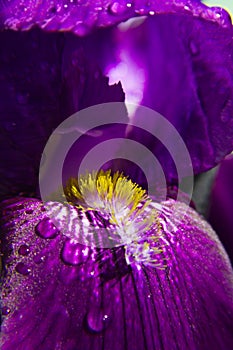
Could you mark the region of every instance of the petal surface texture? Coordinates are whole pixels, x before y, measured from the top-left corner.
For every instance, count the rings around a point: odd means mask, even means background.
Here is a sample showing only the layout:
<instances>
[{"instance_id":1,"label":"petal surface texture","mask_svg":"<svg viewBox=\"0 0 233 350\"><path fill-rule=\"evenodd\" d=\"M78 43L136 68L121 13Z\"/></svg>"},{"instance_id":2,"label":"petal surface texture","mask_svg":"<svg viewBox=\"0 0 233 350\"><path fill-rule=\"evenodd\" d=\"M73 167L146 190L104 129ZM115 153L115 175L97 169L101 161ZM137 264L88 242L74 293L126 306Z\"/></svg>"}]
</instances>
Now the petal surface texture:
<instances>
[{"instance_id":1,"label":"petal surface texture","mask_svg":"<svg viewBox=\"0 0 233 350\"><path fill-rule=\"evenodd\" d=\"M2 249L4 254L3 299L2 349L32 350L38 348L42 350L53 349L105 350L160 349L168 350L173 349L231 349L233 344L232 328L233 306L233 291L232 270L228 259L217 237L208 224L201 219L195 211L182 204L170 200L163 203L160 210L160 219L166 244L161 259L165 259L167 267L163 269L151 268L139 263L126 265L122 248L107 249L94 252L69 240L58 232L48 220L41 201L29 199L14 199L3 202L4 218L1 226L4 233Z\"/></svg>"}]
</instances>

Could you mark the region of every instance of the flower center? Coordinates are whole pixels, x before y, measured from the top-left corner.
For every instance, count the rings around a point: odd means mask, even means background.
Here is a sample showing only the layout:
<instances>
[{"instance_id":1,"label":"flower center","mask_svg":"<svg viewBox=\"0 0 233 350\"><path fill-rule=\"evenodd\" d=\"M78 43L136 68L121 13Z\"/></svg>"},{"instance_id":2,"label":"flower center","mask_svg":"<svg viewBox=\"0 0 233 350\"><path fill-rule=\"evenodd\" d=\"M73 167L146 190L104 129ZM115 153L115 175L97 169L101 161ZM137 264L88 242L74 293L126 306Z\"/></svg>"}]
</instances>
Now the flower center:
<instances>
[{"instance_id":1,"label":"flower center","mask_svg":"<svg viewBox=\"0 0 233 350\"><path fill-rule=\"evenodd\" d=\"M130 219L138 217L145 209L150 204L151 200L143 189L126 177L121 173L117 172L112 175L110 170L105 172L101 170L99 173L95 172L82 176L79 180L75 178L70 179L65 191L66 197L71 204L75 205L83 210L96 210L108 215L110 218L110 222L119 226L124 226L126 222Z\"/></svg>"},{"instance_id":2,"label":"flower center","mask_svg":"<svg viewBox=\"0 0 233 350\"><path fill-rule=\"evenodd\" d=\"M79 178L71 178L68 183L65 189L66 198L69 204L78 208L81 212L85 213L96 212L104 217L109 223L108 231L111 231L110 236L114 238L119 237L118 245L124 245L126 254L126 260L128 264L134 261L148 263L153 265L157 264L157 254L162 252L159 242L161 235L161 226L159 222L158 213L154 207L150 205L152 201L145 191L135 183L121 173L117 172L113 174L109 171L105 171L101 170L99 173L95 171Z\"/></svg>"}]
</instances>

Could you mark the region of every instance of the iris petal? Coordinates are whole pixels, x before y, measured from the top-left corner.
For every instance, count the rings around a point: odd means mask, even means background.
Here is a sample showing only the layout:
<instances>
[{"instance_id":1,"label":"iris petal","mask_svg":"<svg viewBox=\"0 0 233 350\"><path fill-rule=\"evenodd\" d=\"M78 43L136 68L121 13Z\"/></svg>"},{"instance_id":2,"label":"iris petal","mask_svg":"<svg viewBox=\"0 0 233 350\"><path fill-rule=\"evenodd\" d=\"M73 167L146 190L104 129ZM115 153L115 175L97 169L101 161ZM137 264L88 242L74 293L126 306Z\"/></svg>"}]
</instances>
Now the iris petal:
<instances>
[{"instance_id":1,"label":"iris petal","mask_svg":"<svg viewBox=\"0 0 233 350\"><path fill-rule=\"evenodd\" d=\"M63 0L40 2L36 1L22 0L19 5L16 0L1 0L0 5L1 12L0 23L1 27L10 28L16 30L21 29L25 30L29 29L35 25L39 25L43 29L53 31L72 31L80 36L85 36L94 28L111 26L133 17L143 15L153 15L159 13L178 13L203 17L218 22L224 26L230 24L230 18L226 12L220 8L215 8L211 9L203 4L198 0L177 0L161 1L153 0L149 2L145 0L107 0L91 1Z\"/></svg>"},{"instance_id":2,"label":"iris petal","mask_svg":"<svg viewBox=\"0 0 233 350\"><path fill-rule=\"evenodd\" d=\"M168 266L162 270L139 264L133 264L127 267L121 248L99 250L98 254L68 240L62 234L52 238L43 238L34 232L36 227L46 215L41 201L26 199L22 200L16 199L3 203L4 217L2 228L4 233L2 249L4 254L3 296L2 301L4 313L2 329L2 349L32 350L36 348L45 349L156 349L230 349L233 344L231 328L233 315L233 275L228 258L212 229L191 209L182 204L170 200L163 203L160 212L160 218L164 233L164 238L167 242L163 254ZM29 274L25 275L15 270L19 262L30 268ZM28 255L20 255L19 248L26 243L31 251ZM68 245L73 261L63 254ZM184 219L180 223L180 216L186 211Z\"/></svg>"},{"instance_id":3,"label":"iris petal","mask_svg":"<svg viewBox=\"0 0 233 350\"><path fill-rule=\"evenodd\" d=\"M0 144L1 152L0 156L1 162L1 167L0 171L1 177L0 193L1 197L13 195L17 195L21 192L35 195L38 184L38 172L41 155L47 141L53 130L65 119L79 110L94 104L113 101L124 101L124 95L120 83L110 87L107 78L103 76L97 65L93 62L90 63L81 48L81 41L76 41L74 46L70 33L65 38L63 33L55 33L47 34L38 29L22 33L10 31L0 32L0 44L3 49L0 55L0 72L1 76L0 83L1 100L0 113L0 129L1 139Z\"/></svg>"},{"instance_id":4,"label":"iris petal","mask_svg":"<svg viewBox=\"0 0 233 350\"><path fill-rule=\"evenodd\" d=\"M232 55L233 49L232 28L222 28L216 23L199 18L175 14L177 15L157 15L144 21L141 25L134 23L127 29L121 28L115 29L112 35L112 59L104 65L112 81L121 80L126 94L126 101L133 102L138 99L137 104L148 107L160 113L172 123L181 135L191 155L194 172L197 174L212 168L224 158L232 150L233 128L233 78ZM128 134L152 150L162 165L169 182L175 181L176 177L175 169L165 149L153 138L133 130ZM136 113L133 120L140 121L153 131L157 130L158 120L144 117L143 113ZM150 166L145 159L145 167Z\"/></svg>"}]
</instances>

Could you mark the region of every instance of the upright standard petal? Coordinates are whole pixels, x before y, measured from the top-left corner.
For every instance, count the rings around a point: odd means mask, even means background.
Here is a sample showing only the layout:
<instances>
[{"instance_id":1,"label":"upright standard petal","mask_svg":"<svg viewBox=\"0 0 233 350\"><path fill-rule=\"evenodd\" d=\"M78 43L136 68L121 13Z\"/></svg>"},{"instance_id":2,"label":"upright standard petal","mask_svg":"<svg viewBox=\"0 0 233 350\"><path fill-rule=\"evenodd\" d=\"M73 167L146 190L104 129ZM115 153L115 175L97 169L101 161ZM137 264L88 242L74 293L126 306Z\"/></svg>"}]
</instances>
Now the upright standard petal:
<instances>
[{"instance_id":1,"label":"upright standard petal","mask_svg":"<svg viewBox=\"0 0 233 350\"><path fill-rule=\"evenodd\" d=\"M2 48L0 55L0 88L1 94L0 117L0 158L1 162L0 173L1 177L0 194L1 198L6 196L17 195L22 192L35 195L38 185L38 174L41 155L48 139L53 130L65 119L79 110L94 104L113 101L124 101L124 94L120 84L109 86L108 81L91 58L86 56L82 49L82 44L78 39L72 47L72 34L45 33L37 28L28 32L22 32L4 31L0 33L0 44Z\"/></svg>"},{"instance_id":2,"label":"upright standard petal","mask_svg":"<svg viewBox=\"0 0 233 350\"><path fill-rule=\"evenodd\" d=\"M198 174L213 167L232 151L233 127L233 63L232 55L233 51L232 30L231 24L225 28L218 24L199 17L178 14L167 14L155 15L141 23L139 21L114 29L112 36L112 61L108 60L105 66L111 81L121 81L126 94L126 102L134 102L138 105L146 106L160 113L172 123L181 135L191 155L194 172ZM129 138L135 138L152 150L161 163L170 182L176 179L176 170L163 146L154 137L132 130L129 134ZM145 118L144 113L136 112L133 116L133 121L141 121L153 131L158 130L157 119Z\"/></svg>"}]
</instances>

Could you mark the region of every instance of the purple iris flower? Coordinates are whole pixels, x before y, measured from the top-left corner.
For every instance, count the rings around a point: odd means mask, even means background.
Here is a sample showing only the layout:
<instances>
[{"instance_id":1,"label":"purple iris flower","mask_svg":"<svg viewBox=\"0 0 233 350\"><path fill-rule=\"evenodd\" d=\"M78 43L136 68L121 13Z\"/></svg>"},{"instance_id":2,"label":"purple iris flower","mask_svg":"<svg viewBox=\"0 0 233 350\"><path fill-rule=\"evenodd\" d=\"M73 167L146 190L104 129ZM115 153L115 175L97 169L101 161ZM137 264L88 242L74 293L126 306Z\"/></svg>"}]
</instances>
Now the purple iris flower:
<instances>
[{"instance_id":1,"label":"purple iris flower","mask_svg":"<svg viewBox=\"0 0 233 350\"><path fill-rule=\"evenodd\" d=\"M53 200L47 208L40 198L38 177L41 155L48 139L56 127L72 114L97 104L123 102L127 100L159 112L172 124L182 137L190 154L194 173L198 174L214 167L232 150L233 122L233 60L232 25L228 14L220 8L209 9L198 1L62 1L33 2L26 1L1 1L0 32L0 77L1 101L0 108L1 152L1 225L2 281L1 305L2 313L1 346L2 350L89 350L116 350L231 349L233 345L233 272L227 255L217 236L208 223L193 209L183 202L169 198L160 202L150 199L145 189L145 178L138 168L120 161L119 166L129 177L124 177L121 173L101 171L95 179L93 174L85 175L79 185L75 178L69 178L65 188L66 204ZM164 170L168 187L177 187L177 170L163 146L138 128L118 128L115 136L129 138L142 143L158 158ZM93 134L87 135L76 145L67 158L68 167L92 146L113 136L112 128L96 129ZM153 131L157 126L155 121L136 111L132 118L136 124L142 122ZM118 242L112 247L94 247L89 241L102 240L105 234L111 242ZM127 29L121 22L133 17L138 17ZM120 73L121 82L110 86L106 73L114 81ZM122 108L122 124L128 122L127 111ZM50 218L48 209L59 220L57 227ZM150 171L150 165L146 157L143 169ZM80 234L84 244L80 244Z\"/></svg>"}]
</instances>

